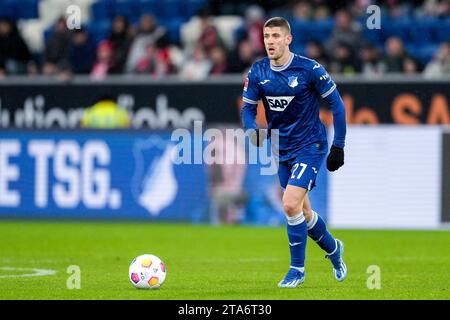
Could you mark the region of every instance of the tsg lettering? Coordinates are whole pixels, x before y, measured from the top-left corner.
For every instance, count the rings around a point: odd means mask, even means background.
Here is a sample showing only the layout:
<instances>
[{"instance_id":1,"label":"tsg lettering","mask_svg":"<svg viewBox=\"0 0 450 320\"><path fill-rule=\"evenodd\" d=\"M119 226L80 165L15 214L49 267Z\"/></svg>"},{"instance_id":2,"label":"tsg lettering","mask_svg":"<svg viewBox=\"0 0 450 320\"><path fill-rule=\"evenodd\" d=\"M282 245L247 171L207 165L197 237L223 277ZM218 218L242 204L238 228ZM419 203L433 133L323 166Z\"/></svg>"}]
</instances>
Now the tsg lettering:
<instances>
[{"instance_id":1,"label":"tsg lettering","mask_svg":"<svg viewBox=\"0 0 450 320\"><path fill-rule=\"evenodd\" d=\"M76 208L81 202L89 209L101 209L107 207L116 208L120 207L120 192L116 190L111 190L111 182L110 171L106 168L110 163L111 156L109 148L105 142L95 140L86 142L82 147L78 142L71 140L62 140L58 142L47 140L32 140L28 145L28 154L35 159L35 187L34 202L37 207L44 208L48 206L50 191L56 205L61 208ZM54 185L50 185L49 173L50 169L55 179Z\"/></svg>"}]
</instances>

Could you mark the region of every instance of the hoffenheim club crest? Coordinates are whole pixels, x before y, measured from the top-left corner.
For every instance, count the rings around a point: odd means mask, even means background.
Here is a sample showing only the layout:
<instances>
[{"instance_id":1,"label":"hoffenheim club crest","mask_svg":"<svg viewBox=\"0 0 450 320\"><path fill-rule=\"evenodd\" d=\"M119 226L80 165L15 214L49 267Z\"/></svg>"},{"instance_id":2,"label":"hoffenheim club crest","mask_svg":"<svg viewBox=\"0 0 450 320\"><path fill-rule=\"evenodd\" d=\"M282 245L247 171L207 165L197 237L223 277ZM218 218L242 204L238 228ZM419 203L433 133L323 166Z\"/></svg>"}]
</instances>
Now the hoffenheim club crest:
<instances>
[{"instance_id":1,"label":"hoffenheim club crest","mask_svg":"<svg viewBox=\"0 0 450 320\"><path fill-rule=\"evenodd\" d=\"M161 211L173 204L177 195L179 189L173 166L172 156L175 146L157 137L150 137L149 139L137 141L134 146L133 151L136 164L136 169L132 181L132 193L137 203L153 216L158 216Z\"/></svg>"},{"instance_id":2,"label":"hoffenheim club crest","mask_svg":"<svg viewBox=\"0 0 450 320\"><path fill-rule=\"evenodd\" d=\"M295 88L298 84L297 77L288 77L288 84L291 88Z\"/></svg>"}]
</instances>

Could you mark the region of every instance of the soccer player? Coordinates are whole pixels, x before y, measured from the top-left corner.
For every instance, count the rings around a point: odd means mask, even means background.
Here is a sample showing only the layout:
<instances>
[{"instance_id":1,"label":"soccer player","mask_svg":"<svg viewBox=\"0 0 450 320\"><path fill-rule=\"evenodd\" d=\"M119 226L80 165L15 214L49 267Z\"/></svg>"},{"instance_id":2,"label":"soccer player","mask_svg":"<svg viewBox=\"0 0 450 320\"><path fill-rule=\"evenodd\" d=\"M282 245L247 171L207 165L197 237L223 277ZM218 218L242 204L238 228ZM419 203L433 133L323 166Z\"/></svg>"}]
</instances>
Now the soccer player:
<instances>
[{"instance_id":1,"label":"soccer player","mask_svg":"<svg viewBox=\"0 0 450 320\"><path fill-rule=\"evenodd\" d=\"M246 130L253 129L252 141L260 144L259 132L256 124L257 102L262 99L268 124L268 133L272 129L278 129L279 147L279 159L278 176L284 192L282 200L287 222L287 230L291 259L289 271L277 286L284 288L294 288L305 281L305 252L308 235L327 253L326 257L331 261L335 278L341 282L347 277L347 268L342 258L344 246L341 241L333 238L319 214L312 209L307 193L313 189L318 171L328 151L326 130L319 117L320 96L330 105L333 115L334 137L326 163L328 171L335 171L344 164L344 150L346 130L345 109L336 85L322 66L315 61L291 52L288 47L292 41L291 29L288 21L280 17L274 17L265 22L263 31L265 48L267 53L266 57L254 63L249 71L244 87L243 96L242 123Z\"/></svg>"}]
</instances>

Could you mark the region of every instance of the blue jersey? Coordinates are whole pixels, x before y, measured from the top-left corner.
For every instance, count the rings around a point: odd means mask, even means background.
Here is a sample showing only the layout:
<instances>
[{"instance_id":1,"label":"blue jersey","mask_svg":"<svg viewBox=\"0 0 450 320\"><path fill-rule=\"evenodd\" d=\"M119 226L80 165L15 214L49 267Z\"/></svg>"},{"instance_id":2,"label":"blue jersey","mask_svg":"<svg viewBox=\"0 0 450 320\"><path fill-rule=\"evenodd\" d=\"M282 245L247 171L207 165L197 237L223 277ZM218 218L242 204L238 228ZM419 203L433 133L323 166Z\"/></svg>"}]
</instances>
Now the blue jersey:
<instances>
[{"instance_id":1,"label":"blue jersey","mask_svg":"<svg viewBox=\"0 0 450 320\"><path fill-rule=\"evenodd\" d=\"M319 142L326 143L326 130L319 117L320 97L325 98L332 94L336 89L336 85L330 76L321 65L314 60L292 53L290 59L284 66L278 67L272 65L267 57L256 62L252 65L245 82L243 94L244 106L254 106L255 115L258 100L262 99L268 124L268 129L279 129L279 143L280 161L285 161L295 157L299 150L313 143ZM342 141L336 143L338 147L343 147L343 138ZM248 125L243 126L249 129Z\"/></svg>"}]
</instances>

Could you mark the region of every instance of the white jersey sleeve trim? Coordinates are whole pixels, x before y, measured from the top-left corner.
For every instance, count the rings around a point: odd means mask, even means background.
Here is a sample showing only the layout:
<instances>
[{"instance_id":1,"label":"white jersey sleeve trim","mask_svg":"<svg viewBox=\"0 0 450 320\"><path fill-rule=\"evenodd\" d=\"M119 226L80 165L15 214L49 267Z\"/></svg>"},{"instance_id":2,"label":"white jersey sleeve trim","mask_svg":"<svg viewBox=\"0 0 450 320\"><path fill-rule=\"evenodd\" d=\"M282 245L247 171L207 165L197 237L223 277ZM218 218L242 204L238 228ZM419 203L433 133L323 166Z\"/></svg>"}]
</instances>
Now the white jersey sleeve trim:
<instances>
[{"instance_id":1,"label":"white jersey sleeve trim","mask_svg":"<svg viewBox=\"0 0 450 320\"><path fill-rule=\"evenodd\" d=\"M336 84L333 84L333 85L328 91L321 95L323 99L324 98L325 98L330 94L336 89Z\"/></svg>"},{"instance_id":2,"label":"white jersey sleeve trim","mask_svg":"<svg viewBox=\"0 0 450 320\"><path fill-rule=\"evenodd\" d=\"M258 101L256 101L249 99L245 97L243 97L242 100L247 103L252 104L258 104Z\"/></svg>"}]
</instances>

